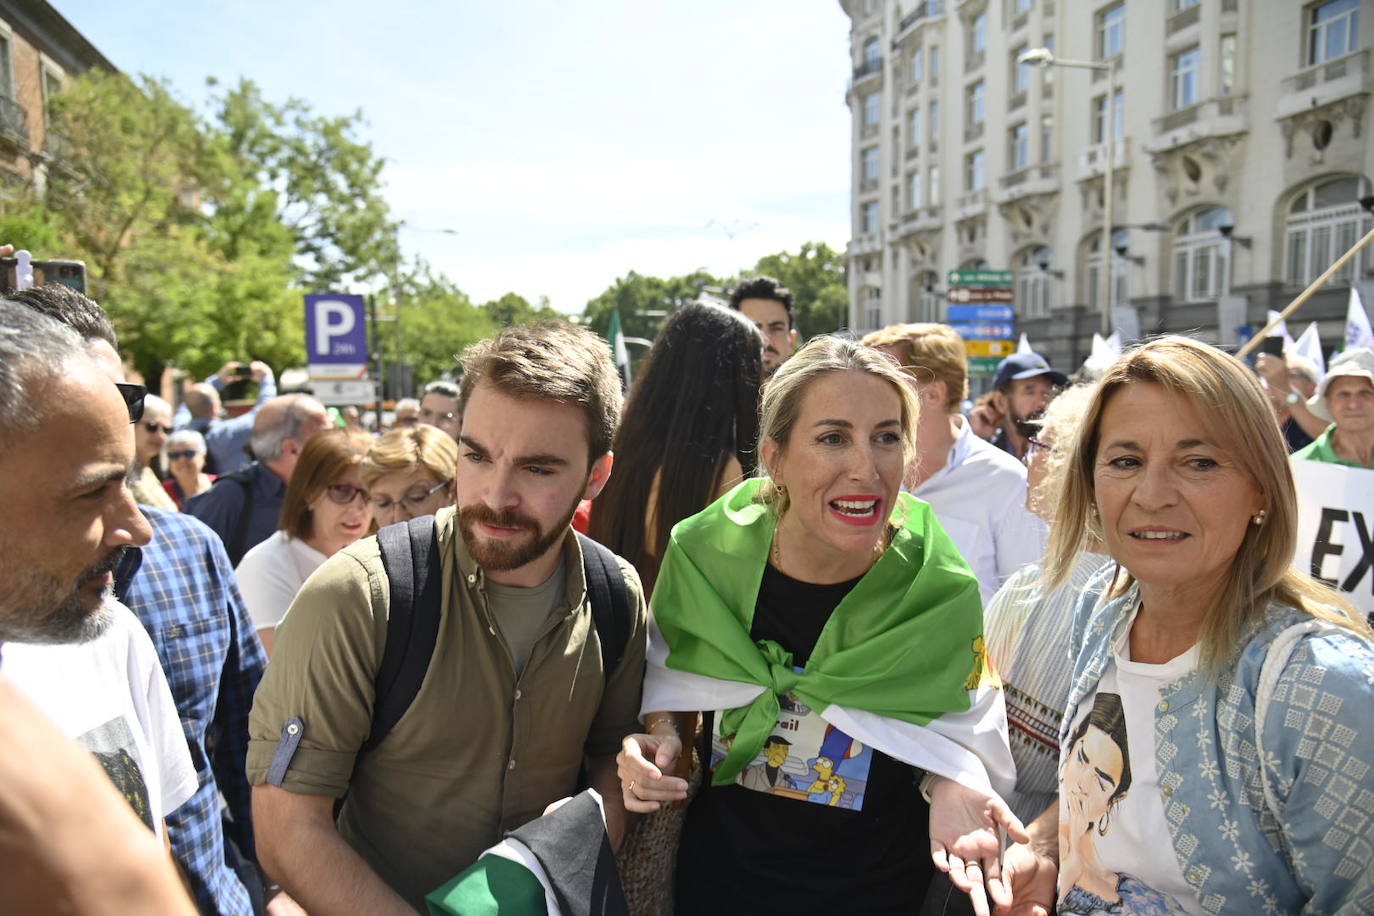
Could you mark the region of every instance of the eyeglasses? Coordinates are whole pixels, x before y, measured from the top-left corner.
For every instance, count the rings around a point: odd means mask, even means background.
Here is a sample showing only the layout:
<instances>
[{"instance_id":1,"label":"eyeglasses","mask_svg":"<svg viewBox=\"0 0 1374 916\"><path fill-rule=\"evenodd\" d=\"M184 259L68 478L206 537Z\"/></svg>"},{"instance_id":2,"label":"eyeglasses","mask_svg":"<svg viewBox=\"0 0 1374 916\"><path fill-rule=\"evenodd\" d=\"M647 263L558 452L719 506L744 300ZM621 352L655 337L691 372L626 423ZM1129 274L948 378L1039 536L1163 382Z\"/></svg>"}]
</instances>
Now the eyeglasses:
<instances>
[{"instance_id":1,"label":"eyeglasses","mask_svg":"<svg viewBox=\"0 0 1374 916\"><path fill-rule=\"evenodd\" d=\"M150 421L143 424L144 429L150 434L154 434L161 432L166 435L170 435L175 429L170 425L160 424L154 421Z\"/></svg>"},{"instance_id":2,"label":"eyeglasses","mask_svg":"<svg viewBox=\"0 0 1374 916\"><path fill-rule=\"evenodd\" d=\"M1050 452L1054 451L1054 446L1044 442L1035 438L1028 438L1027 440L1029 447L1027 454L1037 451L1041 451Z\"/></svg>"},{"instance_id":3,"label":"eyeglasses","mask_svg":"<svg viewBox=\"0 0 1374 916\"><path fill-rule=\"evenodd\" d=\"M333 484L326 487L326 492L331 501L342 506L346 506L352 503L357 497L361 496L365 502L368 498L368 490L348 484Z\"/></svg>"},{"instance_id":4,"label":"eyeglasses","mask_svg":"<svg viewBox=\"0 0 1374 916\"><path fill-rule=\"evenodd\" d=\"M170 451L166 454L170 460L191 459L200 454L197 450L186 450Z\"/></svg>"},{"instance_id":5,"label":"eyeglasses","mask_svg":"<svg viewBox=\"0 0 1374 916\"><path fill-rule=\"evenodd\" d=\"M371 499L374 510L380 512L387 512L398 506L410 514L421 507L438 491L448 486L452 482L450 478L424 491L411 492L399 500L394 500L384 495L380 495Z\"/></svg>"},{"instance_id":6,"label":"eyeglasses","mask_svg":"<svg viewBox=\"0 0 1374 916\"><path fill-rule=\"evenodd\" d=\"M146 386L130 383L120 383L115 383L127 407L131 424L137 422L142 418L144 409L144 399L147 393Z\"/></svg>"}]
</instances>

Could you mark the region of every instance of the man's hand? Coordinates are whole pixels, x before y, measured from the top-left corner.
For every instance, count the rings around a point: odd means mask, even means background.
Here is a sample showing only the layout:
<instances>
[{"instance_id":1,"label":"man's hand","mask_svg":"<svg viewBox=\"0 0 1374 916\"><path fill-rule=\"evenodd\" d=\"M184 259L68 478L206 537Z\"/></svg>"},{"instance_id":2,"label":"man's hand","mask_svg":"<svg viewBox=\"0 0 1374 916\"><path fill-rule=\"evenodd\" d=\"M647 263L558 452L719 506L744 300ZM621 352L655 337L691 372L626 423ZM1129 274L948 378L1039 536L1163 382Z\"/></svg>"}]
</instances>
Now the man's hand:
<instances>
[{"instance_id":1,"label":"man's hand","mask_svg":"<svg viewBox=\"0 0 1374 916\"><path fill-rule=\"evenodd\" d=\"M238 372L242 365L240 361L228 361L220 368L216 374L221 382L227 385L236 379Z\"/></svg>"},{"instance_id":2,"label":"man's hand","mask_svg":"<svg viewBox=\"0 0 1374 916\"><path fill-rule=\"evenodd\" d=\"M1004 829L1018 843L1030 842L1030 836L1003 801L983 794L944 777L935 777L931 786L930 825L929 829L932 858L937 868L949 874L951 882L959 889L969 894L976 916L989 916L989 907L984 882L1001 881L1002 867L1001 861L1002 843L1000 830Z\"/></svg>"},{"instance_id":3,"label":"man's hand","mask_svg":"<svg viewBox=\"0 0 1374 916\"><path fill-rule=\"evenodd\" d=\"M617 770L620 779L625 809L638 813L650 813L658 810L664 802L680 801L687 797L688 784L685 779L663 774L672 771L682 751L681 739L676 733L656 734L641 733L628 736L623 740L621 752L616 756Z\"/></svg>"},{"instance_id":4,"label":"man's hand","mask_svg":"<svg viewBox=\"0 0 1374 916\"><path fill-rule=\"evenodd\" d=\"M273 376L273 372L270 366L264 362L259 360L254 360L249 364L252 380L259 383L266 377Z\"/></svg>"}]
</instances>

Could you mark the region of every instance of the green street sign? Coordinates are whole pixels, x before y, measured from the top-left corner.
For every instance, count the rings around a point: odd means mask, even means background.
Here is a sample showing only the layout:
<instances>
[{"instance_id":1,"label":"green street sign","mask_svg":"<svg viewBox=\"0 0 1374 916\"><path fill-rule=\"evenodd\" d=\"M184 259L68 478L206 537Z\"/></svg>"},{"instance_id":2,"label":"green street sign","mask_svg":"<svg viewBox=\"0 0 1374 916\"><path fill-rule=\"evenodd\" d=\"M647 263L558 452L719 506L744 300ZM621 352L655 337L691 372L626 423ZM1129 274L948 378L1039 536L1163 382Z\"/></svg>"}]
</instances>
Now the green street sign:
<instances>
[{"instance_id":1,"label":"green street sign","mask_svg":"<svg viewBox=\"0 0 1374 916\"><path fill-rule=\"evenodd\" d=\"M1002 357L982 357L975 356L967 358L968 370L971 375L986 376L990 376L995 374L997 367L1003 359Z\"/></svg>"},{"instance_id":2,"label":"green street sign","mask_svg":"<svg viewBox=\"0 0 1374 916\"><path fill-rule=\"evenodd\" d=\"M948 275L948 283L949 287L964 286L1014 286L1014 272L1009 270L951 270Z\"/></svg>"}]
</instances>

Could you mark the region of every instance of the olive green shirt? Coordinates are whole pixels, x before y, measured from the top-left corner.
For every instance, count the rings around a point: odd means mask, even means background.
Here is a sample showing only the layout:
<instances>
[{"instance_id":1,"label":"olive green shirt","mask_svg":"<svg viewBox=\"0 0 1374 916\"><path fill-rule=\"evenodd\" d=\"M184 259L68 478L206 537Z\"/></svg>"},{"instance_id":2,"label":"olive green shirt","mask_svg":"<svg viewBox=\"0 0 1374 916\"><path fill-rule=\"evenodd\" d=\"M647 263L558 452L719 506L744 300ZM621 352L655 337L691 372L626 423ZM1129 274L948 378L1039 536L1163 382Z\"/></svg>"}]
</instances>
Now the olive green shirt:
<instances>
[{"instance_id":1,"label":"olive green shirt","mask_svg":"<svg viewBox=\"0 0 1374 916\"><path fill-rule=\"evenodd\" d=\"M624 735L637 731L646 639L646 612L638 576L626 561L619 563L631 596L632 628L621 666L606 678L587 593L580 547L572 535L563 542L565 581L562 605L549 615L520 674L487 602L485 578L456 535L454 510L442 509L436 520L443 574L443 611L431 664L414 702L384 741L353 766L371 728L375 677L384 649L390 592L375 537L365 538L330 558L304 585L278 629L273 656L254 701L246 772L252 785L263 785L288 719L299 716L305 728L280 786L299 794L347 798L339 815L339 832L388 885L423 912L423 896L466 868L507 832L540 815L549 803L576 791L583 758L614 754Z\"/></svg>"}]
</instances>

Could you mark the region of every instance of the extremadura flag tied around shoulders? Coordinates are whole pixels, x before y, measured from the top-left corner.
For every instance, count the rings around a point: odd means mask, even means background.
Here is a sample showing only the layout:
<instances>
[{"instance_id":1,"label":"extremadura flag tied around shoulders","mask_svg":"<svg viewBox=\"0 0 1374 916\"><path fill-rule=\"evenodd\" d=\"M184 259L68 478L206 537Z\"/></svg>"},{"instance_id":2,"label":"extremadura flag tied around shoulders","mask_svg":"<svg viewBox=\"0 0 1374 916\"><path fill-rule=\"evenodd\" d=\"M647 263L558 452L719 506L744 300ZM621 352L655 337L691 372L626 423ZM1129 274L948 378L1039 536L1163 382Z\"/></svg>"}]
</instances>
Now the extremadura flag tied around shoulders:
<instances>
[{"instance_id":1,"label":"extremadura flag tied around shoulders","mask_svg":"<svg viewBox=\"0 0 1374 916\"><path fill-rule=\"evenodd\" d=\"M789 654L773 641L751 639L752 618L777 519L771 508L757 499L762 480L746 481L673 529L651 603L650 647L642 707L643 711L717 710L723 735L733 735L730 750L713 775L713 784L728 785L759 753L779 718L779 697L790 691L835 727L893 757L992 795L1009 790L1014 779L1002 694L984 652L978 582L926 503L902 493L890 519L897 531L889 546L833 612L804 668L798 673Z\"/></svg>"}]
</instances>

